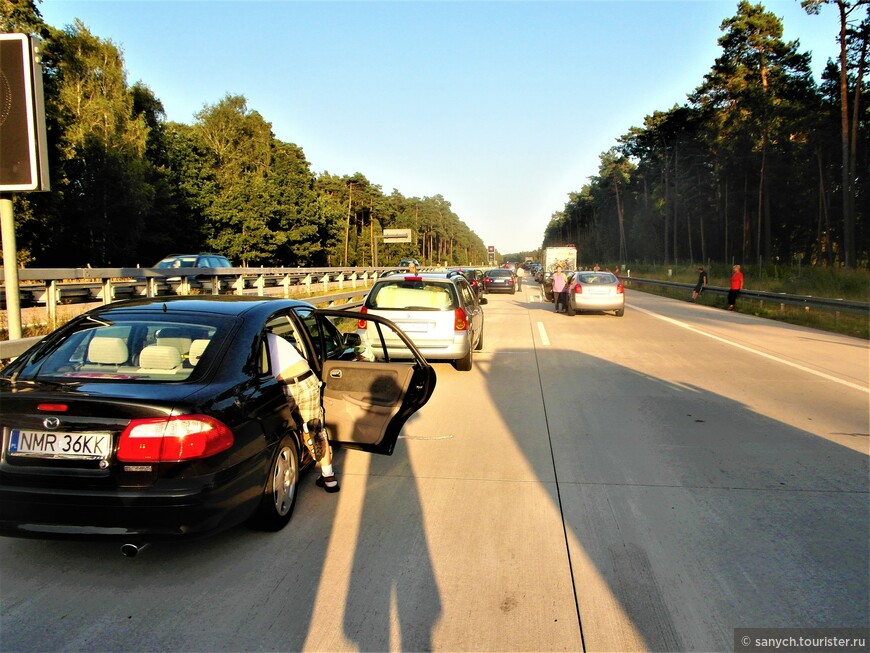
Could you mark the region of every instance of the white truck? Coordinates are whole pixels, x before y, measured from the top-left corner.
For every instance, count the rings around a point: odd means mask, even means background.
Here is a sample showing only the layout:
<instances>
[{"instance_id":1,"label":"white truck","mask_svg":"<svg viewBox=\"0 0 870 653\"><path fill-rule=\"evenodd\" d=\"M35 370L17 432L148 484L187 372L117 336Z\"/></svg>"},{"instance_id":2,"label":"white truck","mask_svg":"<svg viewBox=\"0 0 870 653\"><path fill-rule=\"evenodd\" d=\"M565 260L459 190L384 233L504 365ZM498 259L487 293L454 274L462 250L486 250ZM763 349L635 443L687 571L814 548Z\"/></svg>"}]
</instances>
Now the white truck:
<instances>
[{"instance_id":1,"label":"white truck","mask_svg":"<svg viewBox=\"0 0 870 653\"><path fill-rule=\"evenodd\" d=\"M561 265L564 271L572 271L576 269L577 263L577 252L576 247L572 245L557 247L549 247L544 249L544 273L551 275L557 264Z\"/></svg>"}]
</instances>

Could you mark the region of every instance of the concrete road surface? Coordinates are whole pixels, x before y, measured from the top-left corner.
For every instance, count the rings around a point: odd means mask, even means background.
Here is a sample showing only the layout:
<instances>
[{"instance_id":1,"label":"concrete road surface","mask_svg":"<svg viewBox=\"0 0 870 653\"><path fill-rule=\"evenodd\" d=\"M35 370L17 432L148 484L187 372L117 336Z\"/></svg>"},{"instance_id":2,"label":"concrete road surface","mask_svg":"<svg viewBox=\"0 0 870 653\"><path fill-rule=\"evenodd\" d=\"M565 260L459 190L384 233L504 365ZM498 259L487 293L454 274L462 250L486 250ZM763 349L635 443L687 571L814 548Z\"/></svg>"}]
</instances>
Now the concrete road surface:
<instances>
[{"instance_id":1,"label":"concrete road surface","mask_svg":"<svg viewBox=\"0 0 870 653\"><path fill-rule=\"evenodd\" d=\"M123 558L114 545L0 539L0 648L4 651L733 651L735 627L870 627L870 500L867 342L629 291L626 314L555 315L529 282L519 294L488 296L484 351L476 353L471 373L437 363L438 386L430 403L409 422L392 458L342 450L337 457L343 491L327 496L308 474L291 524L279 534L253 533L241 527L202 542L153 546L134 559Z\"/></svg>"}]
</instances>

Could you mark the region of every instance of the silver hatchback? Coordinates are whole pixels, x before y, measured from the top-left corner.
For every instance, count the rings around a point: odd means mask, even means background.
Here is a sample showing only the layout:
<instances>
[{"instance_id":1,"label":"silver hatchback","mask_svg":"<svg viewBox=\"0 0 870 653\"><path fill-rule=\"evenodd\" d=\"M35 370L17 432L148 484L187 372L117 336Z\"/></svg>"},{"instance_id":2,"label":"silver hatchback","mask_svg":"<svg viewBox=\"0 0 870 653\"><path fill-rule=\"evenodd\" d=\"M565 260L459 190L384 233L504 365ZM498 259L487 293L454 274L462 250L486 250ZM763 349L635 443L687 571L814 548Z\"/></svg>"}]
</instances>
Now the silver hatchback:
<instances>
[{"instance_id":1,"label":"silver hatchback","mask_svg":"<svg viewBox=\"0 0 870 653\"><path fill-rule=\"evenodd\" d=\"M614 311L616 316L620 317L624 315L625 297L623 285L615 275L609 272L577 271L568 281L568 314L572 315L584 311Z\"/></svg>"},{"instance_id":2,"label":"silver hatchback","mask_svg":"<svg viewBox=\"0 0 870 653\"><path fill-rule=\"evenodd\" d=\"M365 300L361 312L386 317L402 329L427 360L450 360L459 371L472 370L473 351L483 349L484 314L481 305L488 301L484 298L479 299L464 276L458 272L448 273L400 274L387 276L377 280ZM373 329L361 319L358 332L375 359L384 359L384 344L392 358L400 343L381 342Z\"/></svg>"}]
</instances>

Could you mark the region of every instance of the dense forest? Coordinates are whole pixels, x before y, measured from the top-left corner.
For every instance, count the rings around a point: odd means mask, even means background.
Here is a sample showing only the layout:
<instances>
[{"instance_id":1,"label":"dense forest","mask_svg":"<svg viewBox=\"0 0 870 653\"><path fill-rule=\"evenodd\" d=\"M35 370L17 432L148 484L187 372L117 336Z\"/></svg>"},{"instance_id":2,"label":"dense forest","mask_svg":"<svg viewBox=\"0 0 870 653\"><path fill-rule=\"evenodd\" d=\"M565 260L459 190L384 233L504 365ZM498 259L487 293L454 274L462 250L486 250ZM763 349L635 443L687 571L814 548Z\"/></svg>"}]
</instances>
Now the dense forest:
<instances>
[{"instance_id":1,"label":"dense forest","mask_svg":"<svg viewBox=\"0 0 870 653\"><path fill-rule=\"evenodd\" d=\"M782 22L762 5L741 1L734 16L721 22L721 53L687 103L646 117L643 126L631 128L612 149L600 155L599 171L553 215L545 231L544 246L577 243L583 264L597 261L662 263L719 261L727 263L819 265L866 269L870 258L870 187L868 87L865 83L870 29L867 0L802 0L806 12L839 11L841 32L830 36L841 44L839 61L829 61L818 85L811 75L809 54L799 51L799 42L784 42Z\"/></svg>"},{"instance_id":2,"label":"dense forest","mask_svg":"<svg viewBox=\"0 0 870 653\"><path fill-rule=\"evenodd\" d=\"M294 266L393 265L402 258L415 257L425 262L482 263L488 256L482 240L454 213L445 197L405 197L395 189L389 195L359 172L350 176L313 173L301 147L276 139L266 118L247 106L246 97L228 95L198 112L192 125L166 121L162 103L144 83L128 84L122 55L115 43L92 34L81 21L60 30L45 23L33 0L4 0L0 14L3 32L32 34L43 40L41 50L52 191L13 195L19 264L38 267L116 267L149 266L171 252L216 251L242 266ZM411 228L413 243L383 244L383 229Z\"/></svg>"},{"instance_id":3,"label":"dense forest","mask_svg":"<svg viewBox=\"0 0 870 653\"><path fill-rule=\"evenodd\" d=\"M43 267L149 265L170 252L215 250L246 266L392 265L401 258L415 257L426 262L481 263L488 257L485 245L440 196L406 198L395 188L389 195L362 175L314 174L300 146L275 139L270 123L240 96L228 95L201 110L190 125L166 121L162 103L143 82L128 85L120 48L93 34L80 21L61 30L45 24L33 0L2 2L2 31L34 34L41 38L52 192L17 194L13 196L20 264ZM839 58L828 63L818 84L811 75L809 55L795 42L784 42L781 20L762 6L742 0L735 15L721 22L720 55L684 105L653 113L600 156L599 171L553 215L543 234L543 246L577 243L581 262L736 262L763 265L771 263L867 268L870 258L869 118L866 73L870 35L869 0L801 0L806 12L839 11ZM411 228L413 243L383 245L382 231L393 228Z\"/></svg>"}]
</instances>

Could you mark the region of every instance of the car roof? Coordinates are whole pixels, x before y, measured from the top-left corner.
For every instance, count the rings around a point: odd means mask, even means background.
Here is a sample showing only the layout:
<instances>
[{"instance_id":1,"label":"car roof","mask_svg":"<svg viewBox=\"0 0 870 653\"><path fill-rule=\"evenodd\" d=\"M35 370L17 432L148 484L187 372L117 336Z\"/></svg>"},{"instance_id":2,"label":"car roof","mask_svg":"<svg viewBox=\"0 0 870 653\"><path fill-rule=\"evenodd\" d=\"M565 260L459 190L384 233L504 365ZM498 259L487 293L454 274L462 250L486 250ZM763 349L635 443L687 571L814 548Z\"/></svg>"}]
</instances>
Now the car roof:
<instances>
[{"instance_id":1,"label":"car roof","mask_svg":"<svg viewBox=\"0 0 870 653\"><path fill-rule=\"evenodd\" d=\"M227 316L239 316L249 314L268 314L281 309L299 306L314 308L310 303L292 299L230 295L202 296L194 298L187 296L162 296L118 301L111 304L93 309L84 315L103 315L108 316L119 313L160 311L169 314L173 312L182 313L206 313Z\"/></svg>"}]
</instances>

